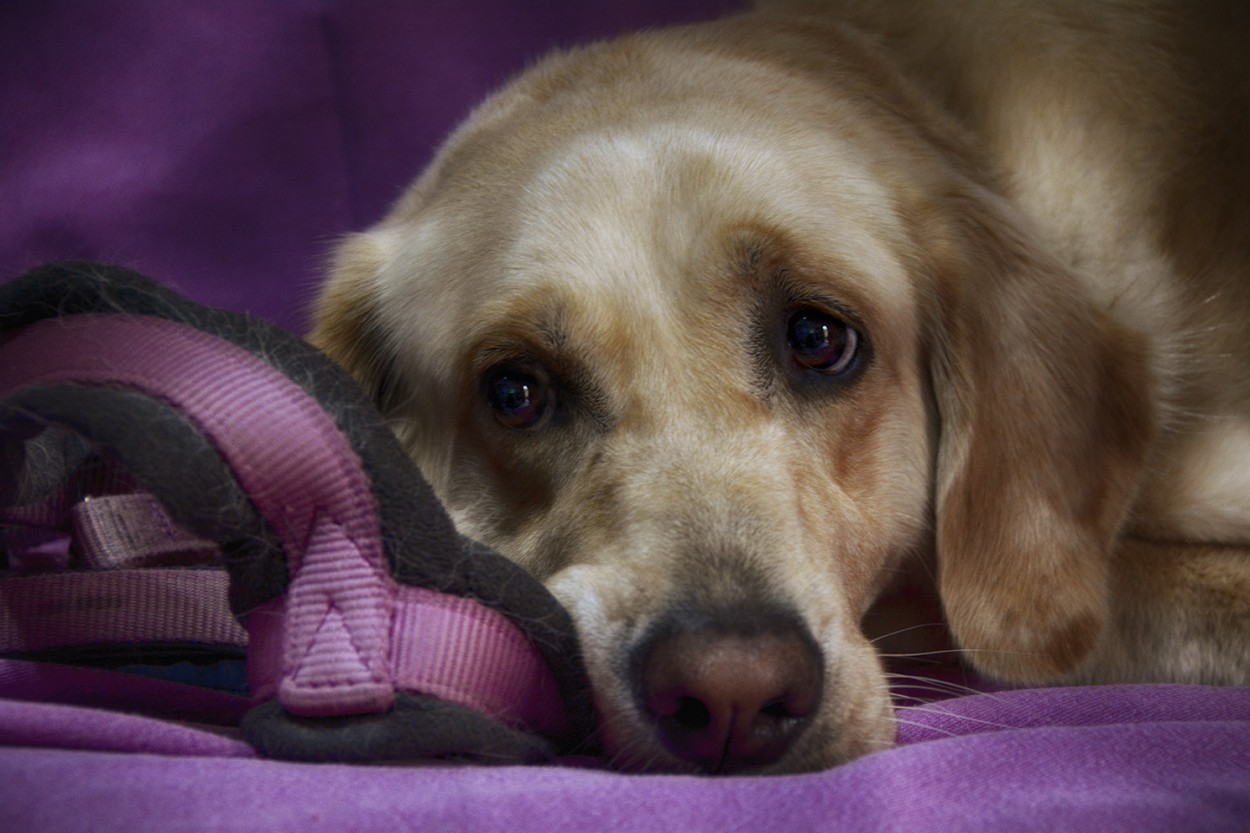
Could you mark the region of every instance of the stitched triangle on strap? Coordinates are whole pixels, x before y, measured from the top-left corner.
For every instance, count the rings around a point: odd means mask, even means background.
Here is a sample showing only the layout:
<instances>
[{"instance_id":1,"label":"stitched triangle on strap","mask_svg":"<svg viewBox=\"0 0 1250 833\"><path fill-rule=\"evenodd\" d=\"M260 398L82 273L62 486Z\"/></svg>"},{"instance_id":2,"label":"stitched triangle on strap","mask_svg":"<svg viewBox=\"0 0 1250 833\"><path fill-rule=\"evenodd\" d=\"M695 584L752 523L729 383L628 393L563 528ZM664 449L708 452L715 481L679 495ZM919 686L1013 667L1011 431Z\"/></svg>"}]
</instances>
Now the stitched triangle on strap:
<instances>
[{"instance_id":1,"label":"stitched triangle on strap","mask_svg":"<svg viewBox=\"0 0 1250 833\"><path fill-rule=\"evenodd\" d=\"M279 701L292 715L315 716L386 711L392 706L394 691L390 680L389 633L395 592L389 577L368 561L342 527L326 515L317 517L304 557L292 579L288 595L282 683L279 687Z\"/></svg>"},{"instance_id":2,"label":"stitched triangle on strap","mask_svg":"<svg viewBox=\"0 0 1250 833\"><path fill-rule=\"evenodd\" d=\"M306 645L307 651L298 664L292 669L291 682L293 686L306 688L331 681L336 685L353 685L374 681L360 653L355 647L341 611L331 603L322 622L313 635L311 643Z\"/></svg>"}]
</instances>

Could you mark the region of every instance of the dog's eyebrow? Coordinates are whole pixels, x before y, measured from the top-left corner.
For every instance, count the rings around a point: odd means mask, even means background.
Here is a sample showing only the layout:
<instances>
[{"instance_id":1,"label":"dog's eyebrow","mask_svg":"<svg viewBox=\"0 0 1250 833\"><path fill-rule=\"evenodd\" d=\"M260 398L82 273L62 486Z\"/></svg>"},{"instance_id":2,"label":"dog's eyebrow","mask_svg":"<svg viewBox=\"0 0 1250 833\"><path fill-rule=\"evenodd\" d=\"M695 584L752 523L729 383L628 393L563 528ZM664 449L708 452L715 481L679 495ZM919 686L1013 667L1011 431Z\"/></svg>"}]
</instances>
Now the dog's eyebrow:
<instances>
[{"instance_id":1,"label":"dog's eyebrow","mask_svg":"<svg viewBox=\"0 0 1250 833\"><path fill-rule=\"evenodd\" d=\"M786 230L768 223L752 222L727 230L724 236L732 242L732 250L735 260L734 266L742 275L753 275L771 271L787 259L787 255L794 252L797 248Z\"/></svg>"},{"instance_id":2,"label":"dog's eyebrow","mask_svg":"<svg viewBox=\"0 0 1250 833\"><path fill-rule=\"evenodd\" d=\"M770 334L773 323L777 283L776 243L769 239L769 234L753 230L743 236L733 250L733 261L729 266L740 282L737 291L746 294L745 308L749 310L750 334L743 342L748 361L749 371L747 382L749 392L763 403L771 405L778 393L778 376L776 370L776 349Z\"/></svg>"},{"instance_id":3,"label":"dog's eyebrow","mask_svg":"<svg viewBox=\"0 0 1250 833\"><path fill-rule=\"evenodd\" d=\"M549 319L536 322L535 332L545 348L554 354L560 354L564 352L569 339L568 333L563 324L563 312L558 312Z\"/></svg>"},{"instance_id":4,"label":"dog's eyebrow","mask_svg":"<svg viewBox=\"0 0 1250 833\"><path fill-rule=\"evenodd\" d=\"M474 353L478 369L508 358L527 358L555 366L567 352L570 336L564 322L567 315L560 305L540 302L518 305L511 310L506 319L499 321L494 329L488 330Z\"/></svg>"}]
</instances>

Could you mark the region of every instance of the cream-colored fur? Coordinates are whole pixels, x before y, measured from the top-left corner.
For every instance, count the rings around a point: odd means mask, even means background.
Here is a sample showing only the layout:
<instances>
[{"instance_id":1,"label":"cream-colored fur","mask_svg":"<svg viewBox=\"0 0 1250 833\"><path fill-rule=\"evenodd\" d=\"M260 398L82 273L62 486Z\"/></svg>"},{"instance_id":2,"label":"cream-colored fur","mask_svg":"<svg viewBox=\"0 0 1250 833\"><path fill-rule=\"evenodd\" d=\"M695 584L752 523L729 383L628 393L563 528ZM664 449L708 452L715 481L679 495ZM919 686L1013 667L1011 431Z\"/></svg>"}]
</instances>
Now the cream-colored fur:
<instances>
[{"instance_id":1,"label":"cream-colored fur","mask_svg":"<svg viewBox=\"0 0 1250 833\"><path fill-rule=\"evenodd\" d=\"M931 614L916 592L933 591L965 658L988 675L1019 683L1137 680L1250 683L1250 80L1242 55L1250 18L1235 2L847 2L816 3L627 38L549 57L479 107L382 224L343 243L317 309L313 340L350 369L376 398L461 528L529 568L574 614L609 750L619 765L636 769L791 771L828 766L889 745L895 732L879 642ZM705 628L672 637L694 610L723 622L794 614L788 651L813 643L821 678L787 720L799 726L760 755L735 752L733 730L718 760L666 737L645 693L658 627L670 654L700 663L689 641L710 633L709 656L768 659ZM849 370L814 369L795 341L795 321L812 314L860 339ZM525 410L493 393L500 379L530 385Z\"/></svg>"}]
</instances>

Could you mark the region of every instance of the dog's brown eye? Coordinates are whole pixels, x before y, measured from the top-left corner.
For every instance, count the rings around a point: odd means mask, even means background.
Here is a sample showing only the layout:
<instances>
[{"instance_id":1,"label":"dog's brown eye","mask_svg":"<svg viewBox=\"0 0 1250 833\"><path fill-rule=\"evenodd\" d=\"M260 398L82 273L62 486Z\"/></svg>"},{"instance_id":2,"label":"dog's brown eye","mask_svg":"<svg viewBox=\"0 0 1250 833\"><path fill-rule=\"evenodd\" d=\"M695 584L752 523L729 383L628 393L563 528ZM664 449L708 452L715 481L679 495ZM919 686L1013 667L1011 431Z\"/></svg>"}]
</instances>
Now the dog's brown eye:
<instances>
[{"instance_id":1,"label":"dog's brown eye","mask_svg":"<svg viewBox=\"0 0 1250 833\"><path fill-rule=\"evenodd\" d=\"M546 383L535 374L513 367L500 367L490 372L486 379L486 397L500 423L509 428L527 428L536 425L547 412L549 393Z\"/></svg>"},{"instance_id":2,"label":"dog's brown eye","mask_svg":"<svg viewBox=\"0 0 1250 833\"><path fill-rule=\"evenodd\" d=\"M849 369L853 364L859 348L859 333L840 318L830 313L811 307L802 307L792 313L788 322L787 339L795 360L802 366L828 374L839 374Z\"/></svg>"}]
</instances>

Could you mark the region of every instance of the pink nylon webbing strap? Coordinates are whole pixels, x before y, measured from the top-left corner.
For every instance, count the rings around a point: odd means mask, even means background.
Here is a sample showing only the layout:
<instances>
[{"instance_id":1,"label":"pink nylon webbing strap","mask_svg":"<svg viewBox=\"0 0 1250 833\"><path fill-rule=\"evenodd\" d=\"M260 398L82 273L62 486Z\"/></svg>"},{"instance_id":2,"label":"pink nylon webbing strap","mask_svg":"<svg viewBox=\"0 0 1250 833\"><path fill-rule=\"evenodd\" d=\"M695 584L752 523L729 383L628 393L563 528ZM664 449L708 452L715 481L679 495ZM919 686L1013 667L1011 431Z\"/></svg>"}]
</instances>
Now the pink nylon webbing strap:
<instances>
[{"instance_id":1,"label":"pink nylon webbing strap","mask_svg":"<svg viewBox=\"0 0 1250 833\"><path fill-rule=\"evenodd\" d=\"M0 651L10 653L83 645L164 642L190 642L241 646L247 644L247 634L230 613L226 598L229 577L221 569L150 568L54 573L9 577L0 582Z\"/></svg>"},{"instance_id":2,"label":"pink nylon webbing strap","mask_svg":"<svg viewBox=\"0 0 1250 833\"><path fill-rule=\"evenodd\" d=\"M321 408L296 384L247 351L201 331L159 318L117 314L83 314L38 322L11 336L4 349L27 360L5 362L0 371L3 390L60 382L115 383L160 398L194 421L215 445L284 545L292 578L280 700L290 712L307 716L384 711L394 702L387 661L392 595L368 482L351 447ZM322 624L333 619L349 637L323 631ZM348 653L327 666L325 654L345 648ZM333 673L352 665L350 675Z\"/></svg>"},{"instance_id":3,"label":"pink nylon webbing strap","mask_svg":"<svg viewBox=\"0 0 1250 833\"><path fill-rule=\"evenodd\" d=\"M397 689L422 693L472 708L510 725L554 734L565 728L566 719L557 687L540 655L511 622L489 608L465 598L441 594L421 587L399 586L392 632L391 674ZM259 661L249 663L249 685L255 696L264 699L275 691L279 682L275 677L282 643L283 623L286 614L283 599L277 599L248 614L247 624L251 639L248 653Z\"/></svg>"},{"instance_id":4,"label":"pink nylon webbing strap","mask_svg":"<svg viewBox=\"0 0 1250 833\"><path fill-rule=\"evenodd\" d=\"M194 537L173 523L155 497L144 492L86 498L71 508L72 529L85 567L98 570L155 566L221 564L220 551L214 543Z\"/></svg>"},{"instance_id":5,"label":"pink nylon webbing strap","mask_svg":"<svg viewBox=\"0 0 1250 833\"><path fill-rule=\"evenodd\" d=\"M369 483L356 454L328 415L298 385L244 349L184 325L146 316L105 313L84 314L38 322L8 337L2 346L9 359L0 363L0 392L59 382L113 383L166 401L194 422L216 447L284 544L292 579L281 617L262 614L248 617L252 645L270 646L248 654L250 668L279 656L276 695L289 713L305 716L334 716L384 711L393 703L395 684L483 709L492 716L532 721L538 728L560 724L563 706L543 660L514 625L498 613L472 601L398 585L389 574Z\"/></svg>"}]
</instances>

